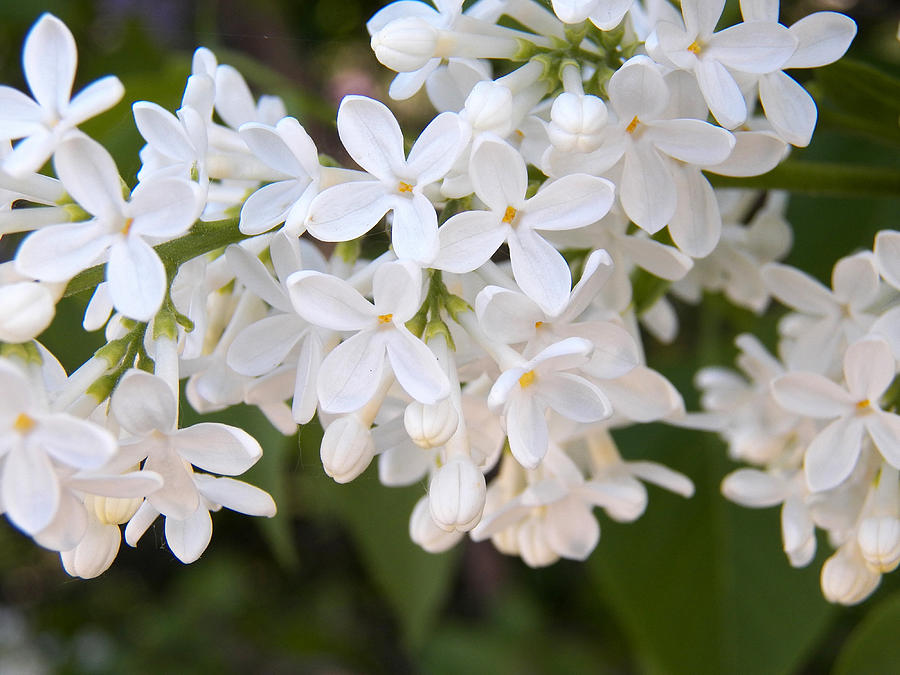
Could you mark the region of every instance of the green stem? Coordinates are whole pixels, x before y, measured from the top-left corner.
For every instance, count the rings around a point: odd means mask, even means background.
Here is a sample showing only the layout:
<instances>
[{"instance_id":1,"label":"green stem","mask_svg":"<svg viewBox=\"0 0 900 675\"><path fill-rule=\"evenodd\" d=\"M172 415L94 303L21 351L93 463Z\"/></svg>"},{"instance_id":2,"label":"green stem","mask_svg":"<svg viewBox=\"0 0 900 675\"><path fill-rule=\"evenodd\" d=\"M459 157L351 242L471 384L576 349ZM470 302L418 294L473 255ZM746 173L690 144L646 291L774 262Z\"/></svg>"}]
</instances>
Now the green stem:
<instances>
[{"instance_id":1,"label":"green stem","mask_svg":"<svg viewBox=\"0 0 900 675\"><path fill-rule=\"evenodd\" d=\"M238 218L206 223L201 221L195 224L187 235L154 247L163 262L170 280L182 263L209 252L219 249L247 238L238 228ZM64 298L94 288L104 280L105 265L97 265L78 274L70 281L65 290Z\"/></svg>"},{"instance_id":2,"label":"green stem","mask_svg":"<svg viewBox=\"0 0 900 675\"><path fill-rule=\"evenodd\" d=\"M900 170L889 167L866 166L796 160L788 160L767 173L760 176L737 178L706 174L713 186L721 188L778 189L814 195L833 196L866 197L878 196L885 197L900 195Z\"/></svg>"}]
</instances>

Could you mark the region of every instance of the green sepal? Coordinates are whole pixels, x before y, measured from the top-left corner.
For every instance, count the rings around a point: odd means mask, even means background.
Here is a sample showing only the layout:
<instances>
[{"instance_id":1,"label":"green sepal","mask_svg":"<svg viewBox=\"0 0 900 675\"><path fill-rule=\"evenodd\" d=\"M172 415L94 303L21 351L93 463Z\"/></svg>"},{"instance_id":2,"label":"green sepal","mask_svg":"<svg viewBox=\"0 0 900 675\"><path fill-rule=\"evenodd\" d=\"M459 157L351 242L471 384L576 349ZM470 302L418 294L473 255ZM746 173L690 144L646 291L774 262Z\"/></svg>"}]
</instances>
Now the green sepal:
<instances>
[{"instance_id":1,"label":"green sepal","mask_svg":"<svg viewBox=\"0 0 900 675\"><path fill-rule=\"evenodd\" d=\"M19 343L10 343L0 342L0 357L15 359L20 361L25 364L30 364L41 365L44 361L34 341Z\"/></svg>"}]
</instances>

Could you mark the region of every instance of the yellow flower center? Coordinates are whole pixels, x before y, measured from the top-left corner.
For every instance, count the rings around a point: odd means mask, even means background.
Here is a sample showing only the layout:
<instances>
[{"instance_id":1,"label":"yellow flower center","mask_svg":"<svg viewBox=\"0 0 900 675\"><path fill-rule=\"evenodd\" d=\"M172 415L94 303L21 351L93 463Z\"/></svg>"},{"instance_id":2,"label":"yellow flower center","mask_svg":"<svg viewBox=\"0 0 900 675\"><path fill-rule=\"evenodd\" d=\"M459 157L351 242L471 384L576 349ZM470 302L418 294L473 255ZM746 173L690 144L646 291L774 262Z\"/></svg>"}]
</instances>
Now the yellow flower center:
<instances>
[{"instance_id":1,"label":"yellow flower center","mask_svg":"<svg viewBox=\"0 0 900 675\"><path fill-rule=\"evenodd\" d=\"M405 182L401 181L398 186L398 191L402 193L409 193L413 191L413 186Z\"/></svg>"},{"instance_id":2,"label":"yellow flower center","mask_svg":"<svg viewBox=\"0 0 900 675\"><path fill-rule=\"evenodd\" d=\"M533 370L530 370L523 374L519 379L519 383L522 388L526 388L532 384L536 376Z\"/></svg>"},{"instance_id":3,"label":"yellow flower center","mask_svg":"<svg viewBox=\"0 0 900 675\"><path fill-rule=\"evenodd\" d=\"M30 432L36 425L35 420L25 413L20 413L13 424L13 428L18 432L24 434Z\"/></svg>"},{"instance_id":4,"label":"yellow flower center","mask_svg":"<svg viewBox=\"0 0 900 675\"><path fill-rule=\"evenodd\" d=\"M378 316L378 320L380 324L386 324L392 321L393 314L384 314Z\"/></svg>"},{"instance_id":5,"label":"yellow flower center","mask_svg":"<svg viewBox=\"0 0 900 675\"><path fill-rule=\"evenodd\" d=\"M121 235L122 233L126 237L129 233L133 223L134 218L128 218L123 226L121 230Z\"/></svg>"},{"instance_id":6,"label":"yellow flower center","mask_svg":"<svg viewBox=\"0 0 900 675\"><path fill-rule=\"evenodd\" d=\"M691 45L687 47L687 50L695 55L699 55L702 50L702 45L698 41L694 41Z\"/></svg>"},{"instance_id":7,"label":"yellow flower center","mask_svg":"<svg viewBox=\"0 0 900 675\"><path fill-rule=\"evenodd\" d=\"M502 222L509 224L515 219L517 214L517 210L511 206L507 206L503 217Z\"/></svg>"},{"instance_id":8,"label":"yellow flower center","mask_svg":"<svg viewBox=\"0 0 900 675\"><path fill-rule=\"evenodd\" d=\"M869 407L871 404L869 399L865 399L856 403L856 408L861 411L862 410Z\"/></svg>"},{"instance_id":9,"label":"yellow flower center","mask_svg":"<svg viewBox=\"0 0 900 675\"><path fill-rule=\"evenodd\" d=\"M535 324L535 328L537 329L541 327L545 323L542 321L536 321Z\"/></svg>"},{"instance_id":10,"label":"yellow flower center","mask_svg":"<svg viewBox=\"0 0 900 675\"><path fill-rule=\"evenodd\" d=\"M630 123L626 127L625 131L630 134L634 132L640 122L639 118L636 116L634 116Z\"/></svg>"}]
</instances>

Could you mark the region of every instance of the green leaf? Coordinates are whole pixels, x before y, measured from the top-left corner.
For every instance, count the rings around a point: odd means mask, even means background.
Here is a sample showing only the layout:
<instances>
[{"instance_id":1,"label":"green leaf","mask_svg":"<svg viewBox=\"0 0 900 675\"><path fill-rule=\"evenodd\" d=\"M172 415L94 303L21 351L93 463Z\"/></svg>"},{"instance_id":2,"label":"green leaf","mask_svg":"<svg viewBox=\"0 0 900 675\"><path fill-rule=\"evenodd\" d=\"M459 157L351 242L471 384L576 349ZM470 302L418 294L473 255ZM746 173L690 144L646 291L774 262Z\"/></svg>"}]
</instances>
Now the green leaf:
<instances>
[{"instance_id":1,"label":"green leaf","mask_svg":"<svg viewBox=\"0 0 900 675\"><path fill-rule=\"evenodd\" d=\"M719 188L777 189L823 196L848 196L852 197L895 196L900 195L900 169L880 166L870 166L797 160L787 160L768 173L758 176L737 178L706 174L712 185Z\"/></svg>"},{"instance_id":2,"label":"green leaf","mask_svg":"<svg viewBox=\"0 0 900 675\"><path fill-rule=\"evenodd\" d=\"M719 492L719 483L730 468L723 446L706 434L647 425L619 433L620 447L630 456L634 448L665 448L665 452L648 453L648 457L666 463L688 474L696 482L697 494L688 501L652 488L648 510L640 520L633 524L604 523L602 538L588 565L598 593L620 621L644 672L672 675L714 673L768 674L793 672L811 652L829 625L835 610L822 599L818 584L819 559L803 570L791 569L781 549L778 510L753 511L726 502Z\"/></svg>"},{"instance_id":3,"label":"green leaf","mask_svg":"<svg viewBox=\"0 0 900 675\"><path fill-rule=\"evenodd\" d=\"M369 574L397 616L407 647L418 649L429 634L445 601L456 566L459 551L435 555L427 553L411 542L408 532L409 517L416 502L423 492L422 487L390 488L380 485L375 464L351 483L342 485L336 483L324 473L318 454L322 428L317 424L308 424L301 429L300 442L303 471L299 479L298 490L308 512L335 518L343 525L354 542Z\"/></svg>"},{"instance_id":4,"label":"green leaf","mask_svg":"<svg viewBox=\"0 0 900 675\"><path fill-rule=\"evenodd\" d=\"M876 605L852 632L838 658L834 671L835 675L855 675L861 673L885 673L896 672L900 661L900 640L898 640L898 629L900 629L900 593L895 593Z\"/></svg>"}]
</instances>

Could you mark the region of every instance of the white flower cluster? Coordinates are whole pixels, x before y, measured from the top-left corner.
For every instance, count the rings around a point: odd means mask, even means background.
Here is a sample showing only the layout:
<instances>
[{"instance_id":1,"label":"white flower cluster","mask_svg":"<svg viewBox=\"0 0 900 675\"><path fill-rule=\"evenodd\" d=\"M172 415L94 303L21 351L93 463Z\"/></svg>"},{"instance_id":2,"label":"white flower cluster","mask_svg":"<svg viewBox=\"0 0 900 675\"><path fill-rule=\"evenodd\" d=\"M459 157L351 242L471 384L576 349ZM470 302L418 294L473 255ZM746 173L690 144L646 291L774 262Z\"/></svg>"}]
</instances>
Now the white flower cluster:
<instances>
[{"instance_id":1,"label":"white flower cluster","mask_svg":"<svg viewBox=\"0 0 900 675\"><path fill-rule=\"evenodd\" d=\"M793 566L809 565L816 553L816 527L823 529L836 552L824 563L821 575L822 592L829 600L846 604L861 602L875 590L883 574L900 565L900 423L900 391L897 362L900 357L900 232L884 230L877 235L873 252L865 251L842 259L834 266L832 291L797 269L773 262L762 267L762 279L773 296L793 310L780 323L779 359L769 353L752 335L738 337L740 375L720 367L704 369L696 377L709 416L703 420L719 427L733 458L759 468L740 468L725 478L721 489L729 499L752 508L782 504L781 519L784 550Z\"/></svg>"},{"instance_id":2,"label":"white flower cluster","mask_svg":"<svg viewBox=\"0 0 900 675\"><path fill-rule=\"evenodd\" d=\"M58 19L44 14L25 39L23 64L32 95L0 87L0 234L28 232L13 260L0 266L0 376L5 377L0 415L0 505L14 525L61 554L67 572L85 577L100 573L116 557L121 522L130 545L162 514L167 543L185 563L201 555L212 533L209 512L223 506L254 515L274 515L270 496L235 479L261 456L259 444L240 429L213 423L177 429L180 379L187 378L186 399L201 413L243 402L258 406L286 436L317 415L324 428L321 456L325 472L339 482L352 481L378 456L378 476L385 485L429 483L410 520L410 537L428 551L445 550L468 533L536 566L589 555L599 539L595 505L619 522L637 519L647 506L646 481L688 497L694 490L688 478L654 462L623 460L609 433L612 428L653 421L684 422L684 402L671 383L644 363L638 319L664 340L673 338L678 324L660 289L696 300L703 289L722 290L734 301L760 311L774 291L759 265L782 258L791 243L781 195L769 195L761 209L742 195L714 191L703 171L738 177L765 173L810 139L817 115L813 100L783 69L829 64L845 53L857 29L845 15L821 11L788 28L778 23L777 3L742 1L745 22L715 33L725 0L683 0L680 13L661 0L479 0L462 12L462 0L400 1L383 8L367 23L375 56L397 73L389 92L395 100L424 89L438 113L406 152L401 127L388 107L367 97L347 96L337 112L337 134L358 169L335 168L276 97L254 99L240 73L198 48L180 107L174 114L149 101L132 105L137 128L145 140L137 186L128 190L108 152L76 126L118 102L124 90L113 76L92 84L70 100L77 59L73 37ZM93 288L84 328L106 328L107 345L69 377L34 339L50 322L59 297ZM808 352L809 336L835 332L805 317L791 323L796 352ZM855 472L848 459L836 473L827 457L812 474L829 489ZM837 432L862 438L862 416L853 398ZM386 228L391 244L371 253L372 233ZM861 386L874 409L882 376ZM55 177L38 172L51 156Z\"/></svg>"}]
</instances>

